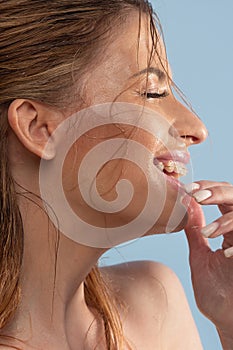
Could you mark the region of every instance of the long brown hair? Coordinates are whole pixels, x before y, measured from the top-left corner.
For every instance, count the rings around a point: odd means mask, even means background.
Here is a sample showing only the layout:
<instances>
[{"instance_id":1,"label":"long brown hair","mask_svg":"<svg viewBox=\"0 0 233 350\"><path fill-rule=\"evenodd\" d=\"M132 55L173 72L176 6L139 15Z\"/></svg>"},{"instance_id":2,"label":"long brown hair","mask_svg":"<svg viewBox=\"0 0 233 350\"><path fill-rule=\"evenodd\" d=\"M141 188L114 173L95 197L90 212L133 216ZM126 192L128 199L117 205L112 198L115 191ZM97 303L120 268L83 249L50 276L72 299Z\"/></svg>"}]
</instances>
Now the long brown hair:
<instances>
[{"instance_id":1,"label":"long brown hair","mask_svg":"<svg viewBox=\"0 0 233 350\"><path fill-rule=\"evenodd\" d=\"M137 8L140 13L145 12L150 16L152 34L154 38L155 30L152 8L146 0L36 0L0 0L0 136L0 154L1 158L0 173L0 211L1 215L0 228L0 330L4 328L11 320L20 301L20 277L23 254L24 231L19 208L17 204L17 195L8 160L8 130L7 113L9 105L14 99L23 98L37 100L58 107L63 107L69 96L75 94L82 98L82 86L81 82L88 65L94 64L93 60L102 54L106 43L110 36L114 34L113 28L126 19L132 8ZM108 350L122 349L124 337L119 315L111 294L103 279L97 266L90 272L85 281L85 293L87 302L96 309L103 319L105 328L105 337Z\"/></svg>"}]
</instances>

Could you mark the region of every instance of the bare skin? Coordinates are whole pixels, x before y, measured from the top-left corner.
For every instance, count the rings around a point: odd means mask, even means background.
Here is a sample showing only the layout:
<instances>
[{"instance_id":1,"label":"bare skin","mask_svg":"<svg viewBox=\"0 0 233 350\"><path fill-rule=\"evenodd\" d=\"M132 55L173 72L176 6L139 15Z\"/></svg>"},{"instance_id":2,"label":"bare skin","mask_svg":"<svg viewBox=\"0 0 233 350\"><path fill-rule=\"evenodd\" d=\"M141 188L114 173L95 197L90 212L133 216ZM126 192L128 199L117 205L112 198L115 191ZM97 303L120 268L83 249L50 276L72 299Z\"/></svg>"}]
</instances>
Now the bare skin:
<instances>
[{"instance_id":1,"label":"bare skin","mask_svg":"<svg viewBox=\"0 0 233 350\"><path fill-rule=\"evenodd\" d=\"M202 345L187 302L183 289L176 275L167 267L159 263L146 261L124 264L114 267L105 268L106 273L110 275L114 283L120 291L120 296L127 305L127 310L122 312L123 325L129 342L133 349L146 349L150 350L157 349L202 349Z\"/></svg>"},{"instance_id":2,"label":"bare skin","mask_svg":"<svg viewBox=\"0 0 233 350\"><path fill-rule=\"evenodd\" d=\"M103 326L93 310L87 306L84 296L84 279L106 249L95 248L78 244L70 240L61 233L57 261L56 281L54 289L54 243L56 235L51 224L48 231L48 219L45 213L31 202L21 198L20 205L25 231L25 247L22 280L22 301L16 317L4 331L25 341L16 344L24 350L41 349L52 350L72 350L93 349L103 333ZM146 262L138 262L103 269L103 273L110 279L117 296L121 298L127 308L119 306L126 338L134 349L165 349L194 350L203 349L182 288L176 276L169 269L158 263ZM125 91L119 96L120 101L144 105L158 112L172 124L179 131L178 144L179 149L186 150L188 146L204 141L208 133L201 121L176 100L172 94L167 80L159 80L157 74L149 74L149 89L155 93L168 92L166 97L146 99L139 93L143 88L141 79L132 81L132 77L147 66L149 39L146 19L142 27L140 40L139 59L137 63L137 45L138 23L137 16L132 16L131 20L127 23L124 38L120 36L106 50L106 59L101 61L86 79L87 105L113 101L120 92ZM35 101L20 99L11 104L8 115L12 131L10 138L10 154L13 174L18 182L34 193L39 194L38 170L44 147L53 130L66 118L70 117L71 111L62 111ZM173 208L177 195L174 188L168 186L166 209L162 213L157 226L153 228L149 234L164 232L167 224L169 210ZM65 185L72 188L75 174L69 173L69 156L65 166L67 174L64 181ZM77 211L81 206L77 194L67 190L67 195ZM110 169L100 180L102 185L111 182ZM90 145L88 140L81 142L80 152L84 154ZM45 157L49 161L56 155L56 144ZM130 166L122 161L121 170L132 173ZM187 222L187 215L176 229L181 230ZM145 141L149 148L154 146L148 136ZM162 69L155 56L153 64L158 69ZM145 139L139 130L135 137L139 139ZM90 221L96 220L94 213L90 212ZM103 350L107 348L102 344L97 348ZM88 328L94 320L91 330L87 335ZM102 130L103 135L110 131ZM156 149L158 154L164 150Z\"/></svg>"},{"instance_id":3,"label":"bare skin","mask_svg":"<svg viewBox=\"0 0 233 350\"><path fill-rule=\"evenodd\" d=\"M196 300L199 307L203 314L207 316L215 325L220 336L220 338L224 350L229 350L233 348L233 322L231 310L233 304L232 295L233 282L232 275L233 262L232 257L232 253L233 237L232 233L233 227L233 188L232 184L225 182L205 181L196 181L200 188L195 190L190 193L195 197L201 191L206 190L210 191L210 197L204 200L193 201L193 205L190 208L189 221L186 227L186 233L190 250L190 262L192 275L192 279ZM217 205L221 214L219 218L214 221L215 228L212 232L204 231L205 227L205 221L201 206L205 205ZM207 236L211 239L219 236L223 236L222 248L213 252L209 246Z\"/></svg>"}]
</instances>

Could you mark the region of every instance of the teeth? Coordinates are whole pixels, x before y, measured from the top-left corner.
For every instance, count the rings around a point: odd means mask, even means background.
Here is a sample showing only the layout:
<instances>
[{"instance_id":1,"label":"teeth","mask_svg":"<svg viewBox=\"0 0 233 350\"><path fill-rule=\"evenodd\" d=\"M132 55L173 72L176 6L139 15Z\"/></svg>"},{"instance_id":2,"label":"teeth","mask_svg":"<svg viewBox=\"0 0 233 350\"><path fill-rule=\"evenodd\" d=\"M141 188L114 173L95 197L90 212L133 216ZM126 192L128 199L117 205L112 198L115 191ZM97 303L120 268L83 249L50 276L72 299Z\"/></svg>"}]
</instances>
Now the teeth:
<instances>
[{"instance_id":1,"label":"teeth","mask_svg":"<svg viewBox=\"0 0 233 350\"><path fill-rule=\"evenodd\" d=\"M187 174L187 170L184 164L180 162L176 161L170 160L163 163L164 162L159 162L155 165L162 171L164 170L169 173L173 173L173 172L181 176L185 176Z\"/></svg>"},{"instance_id":2,"label":"teeth","mask_svg":"<svg viewBox=\"0 0 233 350\"><path fill-rule=\"evenodd\" d=\"M156 165L162 172L164 169L164 164L162 162L158 162L158 164Z\"/></svg>"},{"instance_id":3,"label":"teeth","mask_svg":"<svg viewBox=\"0 0 233 350\"><path fill-rule=\"evenodd\" d=\"M170 160L170 162L169 160L165 166L164 164L164 169L169 173L171 173L175 171L176 165L174 161Z\"/></svg>"},{"instance_id":4,"label":"teeth","mask_svg":"<svg viewBox=\"0 0 233 350\"><path fill-rule=\"evenodd\" d=\"M181 176L185 176L187 174L187 170L184 164L182 163L177 162L175 166L174 172L180 175Z\"/></svg>"}]
</instances>

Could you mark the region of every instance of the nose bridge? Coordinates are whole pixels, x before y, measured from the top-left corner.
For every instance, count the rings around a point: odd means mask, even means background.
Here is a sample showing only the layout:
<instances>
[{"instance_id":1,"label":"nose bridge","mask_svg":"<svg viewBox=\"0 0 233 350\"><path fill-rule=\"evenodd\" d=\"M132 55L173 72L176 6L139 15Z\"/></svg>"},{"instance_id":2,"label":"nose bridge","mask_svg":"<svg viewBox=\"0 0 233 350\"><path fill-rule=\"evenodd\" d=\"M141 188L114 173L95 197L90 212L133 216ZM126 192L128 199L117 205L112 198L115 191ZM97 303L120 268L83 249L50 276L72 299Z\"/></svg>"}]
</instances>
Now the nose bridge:
<instances>
[{"instance_id":1,"label":"nose bridge","mask_svg":"<svg viewBox=\"0 0 233 350\"><path fill-rule=\"evenodd\" d=\"M173 121L173 126L176 130L179 136L183 138L187 145L193 144L197 144L202 142L208 137L208 132L204 124L198 116L186 107L181 103L175 99L174 100L173 114L171 117Z\"/></svg>"}]
</instances>

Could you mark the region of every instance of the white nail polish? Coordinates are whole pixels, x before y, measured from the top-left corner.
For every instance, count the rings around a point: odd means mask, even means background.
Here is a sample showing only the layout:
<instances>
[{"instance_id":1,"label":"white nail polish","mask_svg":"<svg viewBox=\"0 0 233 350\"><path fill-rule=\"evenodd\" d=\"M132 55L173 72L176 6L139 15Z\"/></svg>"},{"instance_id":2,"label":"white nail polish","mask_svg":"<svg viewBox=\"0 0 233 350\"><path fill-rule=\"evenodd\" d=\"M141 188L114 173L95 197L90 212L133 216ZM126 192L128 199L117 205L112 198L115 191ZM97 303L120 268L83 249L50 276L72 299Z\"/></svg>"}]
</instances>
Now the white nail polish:
<instances>
[{"instance_id":1,"label":"white nail polish","mask_svg":"<svg viewBox=\"0 0 233 350\"><path fill-rule=\"evenodd\" d=\"M212 234L218 229L219 225L217 222L214 222L202 228L201 231L200 231L203 236L207 238L208 237Z\"/></svg>"},{"instance_id":2,"label":"white nail polish","mask_svg":"<svg viewBox=\"0 0 233 350\"><path fill-rule=\"evenodd\" d=\"M233 256L233 247L229 247L231 248L228 248L224 250L224 254L226 258L229 258Z\"/></svg>"},{"instance_id":3,"label":"white nail polish","mask_svg":"<svg viewBox=\"0 0 233 350\"><path fill-rule=\"evenodd\" d=\"M197 202L201 202L211 197L212 196L212 192L209 190L201 190L193 194L193 196L196 200Z\"/></svg>"},{"instance_id":4,"label":"white nail polish","mask_svg":"<svg viewBox=\"0 0 233 350\"><path fill-rule=\"evenodd\" d=\"M186 184L184 187L186 192L189 193L191 193L195 190L199 189L200 187L201 186L197 183L189 183L191 184Z\"/></svg>"}]
</instances>

